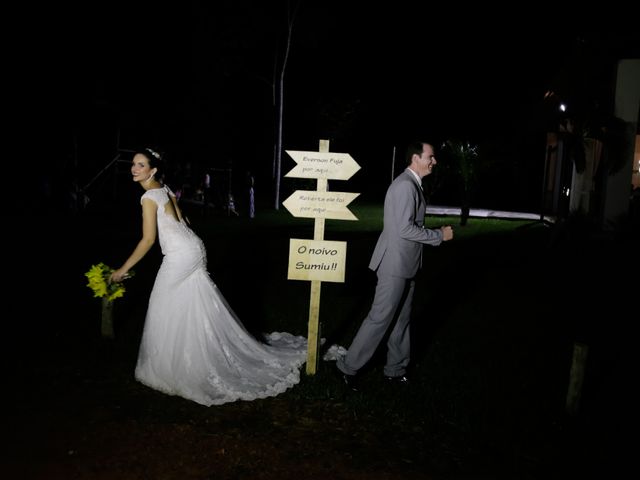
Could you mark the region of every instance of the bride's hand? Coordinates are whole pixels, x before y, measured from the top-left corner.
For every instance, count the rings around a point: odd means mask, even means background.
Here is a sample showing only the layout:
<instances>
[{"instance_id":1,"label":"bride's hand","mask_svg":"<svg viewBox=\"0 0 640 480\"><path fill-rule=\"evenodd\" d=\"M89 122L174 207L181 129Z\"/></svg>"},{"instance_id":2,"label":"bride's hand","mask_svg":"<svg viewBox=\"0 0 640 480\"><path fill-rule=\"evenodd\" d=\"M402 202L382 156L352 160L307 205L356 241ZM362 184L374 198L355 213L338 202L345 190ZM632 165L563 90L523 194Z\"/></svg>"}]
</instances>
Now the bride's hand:
<instances>
[{"instance_id":1,"label":"bride's hand","mask_svg":"<svg viewBox=\"0 0 640 480\"><path fill-rule=\"evenodd\" d=\"M110 281L116 283L120 282L124 279L127 278L127 272L126 270L118 269L113 272L110 277Z\"/></svg>"}]
</instances>

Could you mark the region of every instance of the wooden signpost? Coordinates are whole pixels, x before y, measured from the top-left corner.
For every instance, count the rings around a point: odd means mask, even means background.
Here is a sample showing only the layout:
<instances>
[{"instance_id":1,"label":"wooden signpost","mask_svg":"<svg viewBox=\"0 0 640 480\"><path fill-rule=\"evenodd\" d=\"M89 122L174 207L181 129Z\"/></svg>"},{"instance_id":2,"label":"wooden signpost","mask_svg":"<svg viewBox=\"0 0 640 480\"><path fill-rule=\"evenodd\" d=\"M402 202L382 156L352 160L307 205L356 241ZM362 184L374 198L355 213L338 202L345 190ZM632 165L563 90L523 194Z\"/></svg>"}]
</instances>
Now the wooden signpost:
<instances>
[{"instance_id":1,"label":"wooden signpost","mask_svg":"<svg viewBox=\"0 0 640 480\"><path fill-rule=\"evenodd\" d=\"M315 374L317 369L319 342L319 313L321 282L326 281L343 283L346 257L346 242L324 241L325 219L358 220L347 207L360 193L328 192L328 179L347 180L361 168L349 154L329 152L329 140L319 140L319 152L286 151L296 163L295 167L284 176L289 177L317 179L317 191L296 191L282 203L291 214L297 217L314 218L314 239L290 239L288 279L311 281L311 289L308 330L308 352L305 372L310 375Z\"/></svg>"}]
</instances>

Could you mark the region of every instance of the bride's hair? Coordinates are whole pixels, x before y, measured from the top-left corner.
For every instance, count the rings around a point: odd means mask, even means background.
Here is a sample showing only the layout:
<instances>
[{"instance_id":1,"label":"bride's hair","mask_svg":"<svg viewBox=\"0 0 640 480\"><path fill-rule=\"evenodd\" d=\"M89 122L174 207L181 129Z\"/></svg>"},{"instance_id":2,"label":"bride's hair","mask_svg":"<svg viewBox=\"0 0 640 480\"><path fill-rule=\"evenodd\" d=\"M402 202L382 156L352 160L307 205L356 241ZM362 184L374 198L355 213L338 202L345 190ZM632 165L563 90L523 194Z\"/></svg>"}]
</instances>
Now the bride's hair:
<instances>
[{"instance_id":1,"label":"bride's hair","mask_svg":"<svg viewBox=\"0 0 640 480\"><path fill-rule=\"evenodd\" d=\"M151 168L156 168L157 172L155 175L156 178L161 179L164 173L164 155L159 151L150 147L146 147L136 152L136 154L142 154L149 160L149 164Z\"/></svg>"},{"instance_id":2,"label":"bride's hair","mask_svg":"<svg viewBox=\"0 0 640 480\"><path fill-rule=\"evenodd\" d=\"M145 147L142 153L144 153L150 160L155 161L161 162L163 159L163 154L156 150L149 147Z\"/></svg>"}]
</instances>

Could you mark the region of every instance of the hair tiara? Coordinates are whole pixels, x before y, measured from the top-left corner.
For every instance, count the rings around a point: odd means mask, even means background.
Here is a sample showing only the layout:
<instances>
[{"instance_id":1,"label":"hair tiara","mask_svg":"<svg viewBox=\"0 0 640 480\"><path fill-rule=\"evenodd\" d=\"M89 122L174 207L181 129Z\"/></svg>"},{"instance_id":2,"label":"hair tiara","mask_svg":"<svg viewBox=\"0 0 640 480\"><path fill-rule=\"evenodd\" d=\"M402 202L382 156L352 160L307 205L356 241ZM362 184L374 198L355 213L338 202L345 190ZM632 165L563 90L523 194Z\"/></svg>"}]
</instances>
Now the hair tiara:
<instances>
[{"instance_id":1,"label":"hair tiara","mask_svg":"<svg viewBox=\"0 0 640 480\"><path fill-rule=\"evenodd\" d=\"M145 150L155 158L160 161L161 157L160 153L148 147L145 147Z\"/></svg>"}]
</instances>

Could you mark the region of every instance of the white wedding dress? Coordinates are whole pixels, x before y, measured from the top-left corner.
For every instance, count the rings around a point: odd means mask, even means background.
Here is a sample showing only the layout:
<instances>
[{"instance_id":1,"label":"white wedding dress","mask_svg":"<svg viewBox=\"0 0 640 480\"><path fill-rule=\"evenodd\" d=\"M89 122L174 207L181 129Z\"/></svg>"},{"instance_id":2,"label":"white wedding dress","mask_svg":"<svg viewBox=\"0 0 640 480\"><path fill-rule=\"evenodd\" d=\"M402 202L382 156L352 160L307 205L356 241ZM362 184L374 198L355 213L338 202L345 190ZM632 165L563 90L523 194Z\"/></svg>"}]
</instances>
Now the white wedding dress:
<instances>
[{"instance_id":1,"label":"white wedding dress","mask_svg":"<svg viewBox=\"0 0 640 480\"><path fill-rule=\"evenodd\" d=\"M157 224L159 241L164 256L151 293L135 373L136 379L150 387L170 395L178 395L203 405L218 405L239 400L251 400L278 395L299 382L301 365L306 361L307 346L305 337L276 332L266 336L264 343L254 338L242 325L206 271L206 251L201 239L183 222L175 221L171 207L165 209L173 193L166 187L146 191L141 199L151 199L157 203Z\"/></svg>"}]
</instances>

